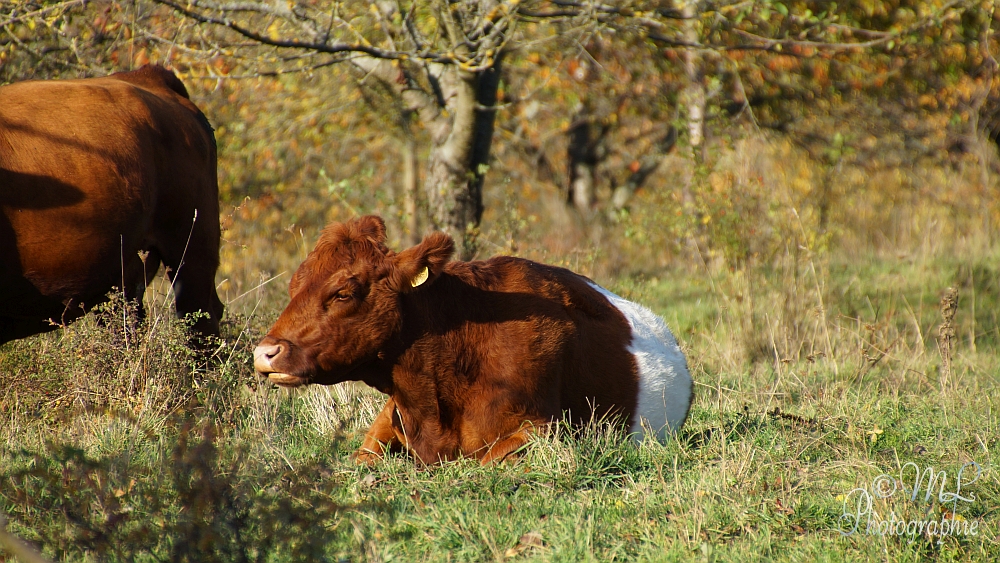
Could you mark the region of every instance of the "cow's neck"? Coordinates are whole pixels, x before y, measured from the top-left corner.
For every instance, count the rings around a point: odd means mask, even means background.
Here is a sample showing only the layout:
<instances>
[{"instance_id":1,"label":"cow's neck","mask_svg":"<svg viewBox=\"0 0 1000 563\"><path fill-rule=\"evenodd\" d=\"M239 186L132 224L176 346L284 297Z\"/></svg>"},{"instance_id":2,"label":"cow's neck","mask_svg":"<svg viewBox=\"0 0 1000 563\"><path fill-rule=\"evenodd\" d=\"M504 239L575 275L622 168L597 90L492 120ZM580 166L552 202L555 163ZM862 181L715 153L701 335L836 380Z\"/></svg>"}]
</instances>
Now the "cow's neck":
<instances>
[{"instance_id":1,"label":"cow's neck","mask_svg":"<svg viewBox=\"0 0 1000 563\"><path fill-rule=\"evenodd\" d=\"M401 298L402 326L398 336L384 353L384 363L391 365L391 393L401 409L408 410L415 419L437 421L438 429L424 429L433 433L446 433L457 424L462 405L456 403L457 393L456 385L461 386L464 381L476 377L479 367L477 348L469 345L465 333L469 329L470 298L476 298L475 307L481 310L491 305L472 293L479 291L449 274L442 274L433 284L424 290L405 295ZM436 441L444 436L433 436Z\"/></svg>"},{"instance_id":2,"label":"cow's neck","mask_svg":"<svg viewBox=\"0 0 1000 563\"><path fill-rule=\"evenodd\" d=\"M387 365L384 360L378 359L369 367L360 372L357 379L368 385L385 394L390 395L394 394L394 388L392 376L392 369L391 365Z\"/></svg>"}]
</instances>

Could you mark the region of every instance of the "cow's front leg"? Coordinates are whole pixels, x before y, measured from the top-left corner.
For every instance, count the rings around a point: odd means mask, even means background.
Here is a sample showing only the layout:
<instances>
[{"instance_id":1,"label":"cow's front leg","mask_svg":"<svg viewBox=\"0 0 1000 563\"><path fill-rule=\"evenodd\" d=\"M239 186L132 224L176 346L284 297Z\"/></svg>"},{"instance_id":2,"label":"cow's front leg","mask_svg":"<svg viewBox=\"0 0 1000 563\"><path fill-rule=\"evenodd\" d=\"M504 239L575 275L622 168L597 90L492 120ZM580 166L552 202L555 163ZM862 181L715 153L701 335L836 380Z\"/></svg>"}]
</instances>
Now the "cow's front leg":
<instances>
[{"instance_id":1,"label":"cow's front leg","mask_svg":"<svg viewBox=\"0 0 1000 563\"><path fill-rule=\"evenodd\" d=\"M359 464L372 464L383 458L385 453L401 451L403 446L393 425L393 420L396 408L394 400L390 397L381 411L376 417L365 436L363 443L353 456L355 462Z\"/></svg>"}]
</instances>

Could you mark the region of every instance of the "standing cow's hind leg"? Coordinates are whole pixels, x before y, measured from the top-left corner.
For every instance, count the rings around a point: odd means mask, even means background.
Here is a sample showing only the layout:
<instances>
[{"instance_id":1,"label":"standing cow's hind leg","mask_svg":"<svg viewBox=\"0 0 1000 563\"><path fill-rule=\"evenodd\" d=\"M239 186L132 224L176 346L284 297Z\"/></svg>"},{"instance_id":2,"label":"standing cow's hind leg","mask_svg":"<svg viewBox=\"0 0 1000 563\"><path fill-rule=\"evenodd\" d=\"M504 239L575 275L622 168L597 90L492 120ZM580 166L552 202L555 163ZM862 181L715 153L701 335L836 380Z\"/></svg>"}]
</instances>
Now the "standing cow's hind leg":
<instances>
[{"instance_id":1,"label":"standing cow's hind leg","mask_svg":"<svg viewBox=\"0 0 1000 563\"><path fill-rule=\"evenodd\" d=\"M132 261L123 281L124 289L123 291L127 307L133 310L136 320L140 322L144 321L147 313L143 300L146 290L153 279L160 266L160 255L154 250L138 251L138 261Z\"/></svg>"},{"instance_id":2,"label":"standing cow's hind leg","mask_svg":"<svg viewBox=\"0 0 1000 563\"><path fill-rule=\"evenodd\" d=\"M219 334L219 323L224 307L216 292L215 277L219 262L219 231L217 209L213 212L197 213L188 228L173 230L166 239L170 240L159 248L164 264L169 270L169 275L172 283L177 313L180 318L193 314L197 317L192 325L193 331L203 336L214 336Z\"/></svg>"}]
</instances>

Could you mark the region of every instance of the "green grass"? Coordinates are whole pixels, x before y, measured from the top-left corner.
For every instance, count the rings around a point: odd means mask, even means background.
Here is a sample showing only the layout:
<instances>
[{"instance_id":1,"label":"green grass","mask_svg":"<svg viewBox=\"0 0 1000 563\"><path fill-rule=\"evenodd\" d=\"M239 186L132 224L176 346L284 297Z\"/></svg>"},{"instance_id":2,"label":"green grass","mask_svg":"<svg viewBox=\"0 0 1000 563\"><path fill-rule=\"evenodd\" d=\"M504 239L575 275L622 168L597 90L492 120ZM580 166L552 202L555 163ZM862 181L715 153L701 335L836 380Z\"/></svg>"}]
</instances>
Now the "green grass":
<instances>
[{"instance_id":1,"label":"green grass","mask_svg":"<svg viewBox=\"0 0 1000 563\"><path fill-rule=\"evenodd\" d=\"M648 441L635 448L611 429L598 425L575 432L563 427L537 438L518 461L485 467L467 460L423 469L401 456L370 467L355 467L348 458L379 406L379 394L356 384L288 393L255 381L249 351L282 306L278 295L230 305L222 339L210 362L186 352L184 332L163 307L153 309L148 326L124 324L118 303L61 331L0 346L0 510L9 517L11 530L57 561L771 561L926 560L983 561L1000 559L1000 485L992 456L1000 446L996 399L1000 369L996 313L1000 308L995 250L963 256L873 257L841 261L813 258L768 267L679 269L658 275L596 280L663 313L683 343L696 381L696 400L685 428L666 445ZM971 460L985 472L965 490L976 496L955 511L966 522L978 522L978 534L943 538L840 534L847 494L885 474L897 475L907 462L954 474ZM951 374L943 379L937 337L940 295L949 285L960 289ZM911 520L941 518L942 502L913 503L897 495L875 501L875 511Z\"/></svg>"}]
</instances>

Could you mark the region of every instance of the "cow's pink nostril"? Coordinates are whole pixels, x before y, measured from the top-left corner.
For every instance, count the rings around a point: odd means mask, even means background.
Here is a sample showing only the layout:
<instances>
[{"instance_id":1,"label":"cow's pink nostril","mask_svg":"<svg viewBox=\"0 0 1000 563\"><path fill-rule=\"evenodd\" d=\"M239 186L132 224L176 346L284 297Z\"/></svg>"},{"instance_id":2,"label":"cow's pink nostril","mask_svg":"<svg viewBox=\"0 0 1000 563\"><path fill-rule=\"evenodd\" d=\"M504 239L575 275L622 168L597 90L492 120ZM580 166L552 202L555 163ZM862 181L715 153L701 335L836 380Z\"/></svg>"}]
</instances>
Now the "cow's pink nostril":
<instances>
[{"instance_id":1,"label":"cow's pink nostril","mask_svg":"<svg viewBox=\"0 0 1000 563\"><path fill-rule=\"evenodd\" d=\"M257 346L254 351L254 366L256 370L261 373L271 373L275 371L271 364L273 360L284 352L285 348L279 344L274 345L262 346Z\"/></svg>"}]
</instances>

